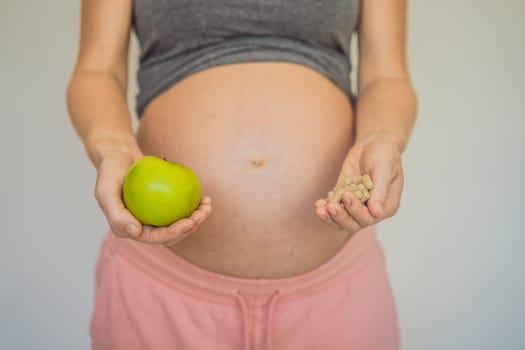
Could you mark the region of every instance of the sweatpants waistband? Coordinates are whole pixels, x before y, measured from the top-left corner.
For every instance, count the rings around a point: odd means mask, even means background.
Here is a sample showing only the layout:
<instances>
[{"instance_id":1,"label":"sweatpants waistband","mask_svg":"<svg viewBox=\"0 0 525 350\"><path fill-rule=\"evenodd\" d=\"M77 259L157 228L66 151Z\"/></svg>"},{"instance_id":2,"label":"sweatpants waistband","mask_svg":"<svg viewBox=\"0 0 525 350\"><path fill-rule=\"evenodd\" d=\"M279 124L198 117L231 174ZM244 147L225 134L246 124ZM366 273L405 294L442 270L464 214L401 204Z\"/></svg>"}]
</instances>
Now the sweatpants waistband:
<instances>
[{"instance_id":1,"label":"sweatpants waistband","mask_svg":"<svg viewBox=\"0 0 525 350\"><path fill-rule=\"evenodd\" d=\"M250 296L254 304L263 304L267 303L268 296L278 291L280 302L306 296L328 287L339 281L346 280L363 269L375 260L385 261L383 251L377 239L375 226L370 226L356 233L327 261L315 268L306 272L286 278L244 278L220 274L200 267L175 254L164 245L150 245L115 236L109 229L104 238L103 247L109 255L115 254L153 278L168 286L201 299L205 299L215 302L231 303L233 298L240 292L244 295Z\"/></svg>"}]
</instances>

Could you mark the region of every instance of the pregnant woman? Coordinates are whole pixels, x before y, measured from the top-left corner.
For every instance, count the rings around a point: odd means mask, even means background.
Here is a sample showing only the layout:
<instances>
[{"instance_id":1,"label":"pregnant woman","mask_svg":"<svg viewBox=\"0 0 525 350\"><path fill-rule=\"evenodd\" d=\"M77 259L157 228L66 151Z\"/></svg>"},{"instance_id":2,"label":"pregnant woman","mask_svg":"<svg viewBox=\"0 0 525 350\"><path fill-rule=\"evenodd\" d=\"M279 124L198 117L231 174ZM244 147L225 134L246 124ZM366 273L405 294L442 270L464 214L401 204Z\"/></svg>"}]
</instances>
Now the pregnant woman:
<instances>
[{"instance_id":1,"label":"pregnant woman","mask_svg":"<svg viewBox=\"0 0 525 350\"><path fill-rule=\"evenodd\" d=\"M163 0L83 0L79 55L66 95L71 121L97 171L95 195L109 225L96 266L96 299L90 329L93 349L201 349L205 350L260 349L288 350L327 349L398 349L400 343L396 312L382 249L376 237L375 224L397 212L403 185L401 156L413 127L416 111L416 98L407 69L405 53L406 0L305 0ZM155 155L191 167L201 179L203 195L198 208L190 215L165 228L143 225L128 212L121 201L122 179L131 164L145 155ZM132 29L140 42L139 92L137 99L138 128L134 130L126 100L128 45ZM326 194L348 177L369 174L374 183L368 202L362 203L352 192L344 192L342 203L329 201ZM352 32L358 32L357 95L351 88L349 73L357 62L350 62L349 49Z\"/></svg>"}]
</instances>

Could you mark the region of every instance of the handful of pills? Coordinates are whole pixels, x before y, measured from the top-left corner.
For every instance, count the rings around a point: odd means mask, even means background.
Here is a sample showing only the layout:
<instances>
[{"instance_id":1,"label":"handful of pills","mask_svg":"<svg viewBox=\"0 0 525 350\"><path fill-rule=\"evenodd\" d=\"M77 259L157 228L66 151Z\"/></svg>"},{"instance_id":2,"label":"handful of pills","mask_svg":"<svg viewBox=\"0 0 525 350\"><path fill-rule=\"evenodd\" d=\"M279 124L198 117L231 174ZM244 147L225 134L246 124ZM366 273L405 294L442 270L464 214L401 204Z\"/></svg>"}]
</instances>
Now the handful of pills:
<instances>
[{"instance_id":1,"label":"handful of pills","mask_svg":"<svg viewBox=\"0 0 525 350\"><path fill-rule=\"evenodd\" d=\"M370 196L369 192L373 187L373 183L370 176L366 174L362 176L358 176L350 178L346 178L343 184L336 187L328 193L328 201L331 202L342 203L342 196L344 192L351 192L363 203L367 201Z\"/></svg>"}]
</instances>

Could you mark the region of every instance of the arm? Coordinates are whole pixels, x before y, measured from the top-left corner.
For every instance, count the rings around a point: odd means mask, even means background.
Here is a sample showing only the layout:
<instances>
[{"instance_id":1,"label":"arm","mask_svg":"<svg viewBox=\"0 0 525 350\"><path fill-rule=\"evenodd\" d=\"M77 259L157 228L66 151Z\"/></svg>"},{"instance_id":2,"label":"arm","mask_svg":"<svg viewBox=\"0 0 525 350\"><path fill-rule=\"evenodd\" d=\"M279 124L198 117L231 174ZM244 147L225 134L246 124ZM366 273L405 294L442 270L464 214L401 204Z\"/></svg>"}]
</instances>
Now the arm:
<instances>
[{"instance_id":1,"label":"arm","mask_svg":"<svg viewBox=\"0 0 525 350\"><path fill-rule=\"evenodd\" d=\"M77 61L67 91L67 103L71 121L86 150L88 156L97 170L95 196L107 219L113 233L120 237L131 238L146 243L174 244L198 228L197 220L211 212L211 198L204 198L198 209L188 218L180 219L168 227L153 227L141 224L125 207L121 198L122 182L130 166L143 155L136 141L126 100L127 86L127 66L132 4L132 0L83 0L80 43Z\"/></svg>"},{"instance_id":2,"label":"arm","mask_svg":"<svg viewBox=\"0 0 525 350\"><path fill-rule=\"evenodd\" d=\"M343 195L343 207L335 200L320 199L316 203L316 212L326 223L334 228L354 233L381 220L394 215L398 211L403 184L403 171L401 161L401 154L405 148L415 121L417 105L415 93L409 78L405 54L406 0L367 0L362 2L361 22L358 29L359 53L358 87L359 91L355 119L355 141L345 159L334 190L340 188L346 179L359 175L370 174L375 186L370 192L370 197L365 206L353 193L346 191Z\"/></svg>"},{"instance_id":3,"label":"arm","mask_svg":"<svg viewBox=\"0 0 525 350\"><path fill-rule=\"evenodd\" d=\"M127 88L127 63L130 27L131 7L131 0L104 1L100 0L84 0L82 4L80 43L76 64L67 89L67 104L72 124L83 143L89 158L97 170L103 158L109 153L120 152L134 154L140 153L133 133L131 119L127 106L126 98Z\"/></svg>"},{"instance_id":4,"label":"arm","mask_svg":"<svg viewBox=\"0 0 525 350\"><path fill-rule=\"evenodd\" d=\"M121 179L130 165L142 155L137 145L132 129L131 119L128 112L126 100L127 82L127 56L130 26L131 0L106 1L102 0L82 0L80 42L77 60L67 90L67 104L71 122L82 142L89 158L97 170L97 180L95 195L109 222L113 232L119 236L137 236L142 225L124 207L120 198Z\"/></svg>"},{"instance_id":5,"label":"arm","mask_svg":"<svg viewBox=\"0 0 525 350\"><path fill-rule=\"evenodd\" d=\"M399 147L400 153L405 149L416 118L417 98L409 77L406 59L406 0L392 0L388 1L372 0L363 1L362 18L358 29L359 51L358 88L359 93L356 117L356 145L364 142L372 137L380 137L389 140Z\"/></svg>"}]
</instances>

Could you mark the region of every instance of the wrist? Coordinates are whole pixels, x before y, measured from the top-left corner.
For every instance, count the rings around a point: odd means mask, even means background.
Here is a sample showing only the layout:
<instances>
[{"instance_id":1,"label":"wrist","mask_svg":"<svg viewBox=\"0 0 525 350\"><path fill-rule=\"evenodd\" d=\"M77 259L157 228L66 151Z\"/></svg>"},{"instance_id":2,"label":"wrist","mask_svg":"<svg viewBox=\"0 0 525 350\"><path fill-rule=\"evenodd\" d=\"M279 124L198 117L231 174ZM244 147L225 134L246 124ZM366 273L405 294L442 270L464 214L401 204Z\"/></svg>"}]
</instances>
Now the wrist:
<instances>
[{"instance_id":1,"label":"wrist","mask_svg":"<svg viewBox=\"0 0 525 350\"><path fill-rule=\"evenodd\" d=\"M102 160L114 154L127 155L134 160L139 158L142 154L135 137L132 133L117 133L109 131L103 131L92 134L86 137L85 147L89 158L97 170Z\"/></svg>"},{"instance_id":2,"label":"wrist","mask_svg":"<svg viewBox=\"0 0 525 350\"><path fill-rule=\"evenodd\" d=\"M373 131L375 132L359 133L357 134L354 146L360 147L372 143L386 143L391 145L398 149L399 153L403 152L407 143L407 138L402 135L402 133L389 132L385 131Z\"/></svg>"},{"instance_id":3,"label":"wrist","mask_svg":"<svg viewBox=\"0 0 525 350\"><path fill-rule=\"evenodd\" d=\"M417 106L417 99L413 88L408 79L385 79L377 79L375 82L366 86L360 93L355 117L356 133L355 135L357 143L365 143L371 140L375 142L386 142L396 146L402 153L406 146L415 121Z\"/></svg>"}]
</instances>

